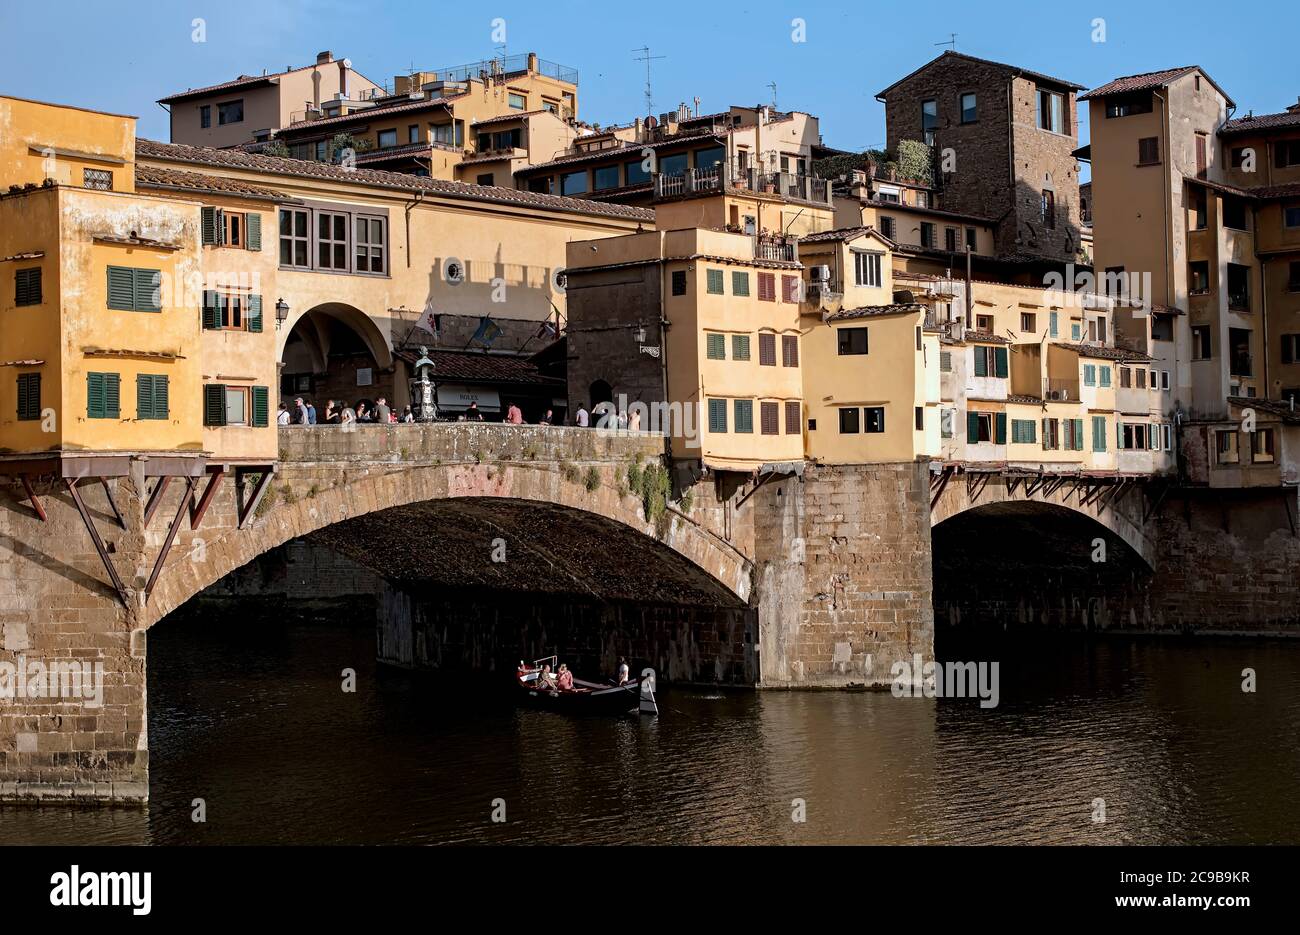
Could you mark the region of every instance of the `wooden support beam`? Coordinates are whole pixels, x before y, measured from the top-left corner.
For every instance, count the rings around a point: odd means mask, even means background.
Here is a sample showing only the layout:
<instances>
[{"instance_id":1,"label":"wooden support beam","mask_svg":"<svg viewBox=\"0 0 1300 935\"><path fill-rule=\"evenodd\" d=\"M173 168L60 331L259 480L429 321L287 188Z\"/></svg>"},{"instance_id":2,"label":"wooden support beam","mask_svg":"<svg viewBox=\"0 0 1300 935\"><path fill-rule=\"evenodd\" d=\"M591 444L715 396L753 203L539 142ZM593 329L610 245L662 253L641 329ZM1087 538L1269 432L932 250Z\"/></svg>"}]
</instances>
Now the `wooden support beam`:
<instances>
[{"instance_id":1,"label":"wooden support beam","mask_svg":"<svg viewBox=\"0 0 1300 935\"><path fill-rule=\"evenodd\" d=\"M108 479L104 477L99 478L110 507L120 528L126 529L126 524L116 504L108 483Z\"/></svg>"},{"instance_id":2,"label":"wooden support beam","mask_svg":"<svg viewBox=\"0 0 1300 935\"><path fill-rule=\"evenodd\" d=\"M19 476L25 492L34 510L39 518L43 522L47 522L47 515L45 510L32 486L30 478L25 474Z\"/></svg>"},{"instance_id":3,"label":"wooden support beam","mask_svg":"<svg viewBox=\"0 0 1300 935\"><path fill-rule=\"evenodd\" d=\"M1293 512L1291 503L1290 488L1283 488L1282 493L1282 497L1290 529L1293 537L1297 537L1297 526L1296 519Z\"/></svg>"},{"instance_id":4,"label":"wooden support beam","mask_svg":"<svg viewBox=\"0 0 1300 935\"><path fill-rule=\"evenodd\" d=\"M194 477L185 477L186 488L182 495L175 517L169 528L160 552L157 557L145 588L145 600L147 604L158 577L164 565L183 519L187 508L192 500L196 484Z\"/></svg>"},{"instance_id":5,"label":"wooden support beam","mask_svg":"<svg viewBox=\"0 0 1300 935\"><path fill-rule=\"evenodd\" d=\"M1007 493L1009 497L1014 495L1016 488L1021 482L1022 478L1012 475L1014 476L1007 476L1006 481Z\"/></svg>"},{"instance_id":6,"label":"wooden support beam","mask_svg":"<svg viewBox=\"0 0 1300 935\"><path fill-rule=\"evenodd\" d=\"M931 510L933 511L946 489L947 484L955 472L955 467L946 467L941 474L941 480L936 491L932 497L931 502Z\"/></svg>"},{"instance_id":7,"label":"wooden support beam","mask_svg":"<svg viewBox=\"0 0 1300 935\"><path fill-rule=\"evenodd\" d=\"M1142 519L1144 524L1157 515L1167 496L1173 487L1173 483L1166 483L1161 488L1158 494L1154 500L1144 512Z\"/></svg>"},{"instance_id":8,"label":"wooden support beam","mask_svg":"<svg viewBox=\"0 0 1300 935\"><path fill-rule=\"evenodd\" d=\"M261 473L260 479L248 499L242 507L238 507L238 528L245 528L249 520L253 516L258 504L269 486L274 470L274 465L267 465Z\"/></svg>"},{"instance_id":9,"label":"wooden support beam","mask_svg":"<svg viewBox=\"0 0 1300 935\"><path fill-rule=\"evenodd\" d=\"M78 479L74 478L65 478L64 482L74 503L77 508L90 535L93 543L109 575L112 584L123 606L129 608L129 602L126 590L89 512L85 506L77 487Z\"/></svg>"},{"instance_id":10,"label":"wooden support beam","mask_svg":"<svg viewBox=\"0 0 1300 935\"><path fill-rule=\"evenodd\" d=\"M977 502L987 485L989 480L992 475L988 474L978 475L976 482L976 489L970 493L970 501L972 505Z\"/></svg>"},{"instance_id":11,"label":"wooden support beam","mask_svg":"<svg viewBox=\"0 0 1300 935\"><path fill-rule=\"evenodd\" d=\"M191 529L197 529L201 524L205 514L225 476L225 466L221 465L211 472L203 492L196 504L192 507L190 517Z\"/></svg>"},{"instance_id":12,"label":"wooden support beam","mask_svg":"<svg viewBox=\"0 0 1300 935\"><path fill-rule=\"evenodd\" d=\"M164 475L158 479L146 505L143 522L145 530L147 529L171 481L171 475Z\"/></svg>"}]
</instances>

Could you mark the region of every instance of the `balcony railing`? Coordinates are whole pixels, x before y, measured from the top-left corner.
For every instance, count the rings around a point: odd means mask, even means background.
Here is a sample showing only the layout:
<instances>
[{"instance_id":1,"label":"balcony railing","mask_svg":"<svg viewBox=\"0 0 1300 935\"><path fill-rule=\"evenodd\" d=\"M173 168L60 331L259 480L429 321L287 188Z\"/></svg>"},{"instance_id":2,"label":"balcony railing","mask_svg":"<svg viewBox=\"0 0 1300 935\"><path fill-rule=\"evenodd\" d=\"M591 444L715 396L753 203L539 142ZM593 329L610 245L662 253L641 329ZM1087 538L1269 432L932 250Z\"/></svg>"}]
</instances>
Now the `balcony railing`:
<instances>
[{"instance_id":1,"label":"balcony railing","mask_svg":"<svg viewBox=\"0 0 1300 935\"><path fill-rule=\"evenodd\" d=\"M791 242L755 240L755 255L757 259L792 262L796 259L795 252L795 244Z\"/></svg>"},{"instance_id":2,"label":"balcony railing","mask_svg":"<svg viewBox=\"0 0 1300 935\"><path fill-rule=\"evenodd\" d=\"M660 173L655 176L655 197L671 197L700 192L719 191L724 187L723 171L720 166L710 169L689 169L680 174L668 175Z\"/></svg>"},{"instance_id":3,"label":"balcony railing","mask_svg":"<svg viewBox=\"0 0 1300 935\"><path fill-rule=\"evenodd\" d=\"M661 173L655 176L655 197L662 198L705 192L714 192L734 188L780 195L785 198L830 206L831 202L831 189L829 180L790 173L763 173L751 168L739 170L720 165L705 169L689 169L684 172L670 175Z\"/></svg>"},{"instance_id":4,"label":"balcony railing","mask_svg":"<svg viewBox=\"0 0 1300 935\"><path fill-rule=\"evenodd\" d=\"M1230 292L1228 298L1229 309L1237 311L1250 311L1249 293L1244 292Z\"/></svg>"}]
</instances>

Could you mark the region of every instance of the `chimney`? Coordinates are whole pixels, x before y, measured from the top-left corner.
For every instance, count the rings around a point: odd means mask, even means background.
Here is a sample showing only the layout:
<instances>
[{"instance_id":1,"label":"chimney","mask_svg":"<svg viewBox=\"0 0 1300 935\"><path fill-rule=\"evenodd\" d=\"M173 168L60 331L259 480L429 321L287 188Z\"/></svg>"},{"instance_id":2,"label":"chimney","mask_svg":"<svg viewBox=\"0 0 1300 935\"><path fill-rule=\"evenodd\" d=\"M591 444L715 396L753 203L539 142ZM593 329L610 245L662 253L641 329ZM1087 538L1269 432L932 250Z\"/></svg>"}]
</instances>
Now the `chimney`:
<instances>
[{"instance_id":1,"label":"chimney","mask_svg":"<svg viewBox=\"0 0 1300 935\"><path fill-rule=\"evenodd\" d=\"M327 64L333 61L332 51L326 50L318 53L316 61L317 65Z\"/></svg>"},{"instance_id":2,"label":"chimney","mask_svg":"<svg viewBox=\"0 0 1300 935\"><path fill-rule=\"evenodd\" d=\"M539 71L538 62L538 55L534 52L529 52L527 56L527 70L532 73L536 73Z\"/></svg>"},{"instance_id":3,"label":"chimney","mask_svg":"<svg viewBox=\"0 0 1300 935\"><path fill-rule=\"evenodd\" d=\"M1300 97L1297 98L1297 103L1290 106L1286 108L1286 111L1290 113L1296 113L1300 112Z\"/></svg>"},{"instance_id":4,"label":"chimney","mask_svg":"<svg viewBox=\"0 0 1300 935\"><path fill-rule=\"evenodd\" d=\"M339 78L339 93L345 100L348 95L348 77L350 61L345 58L338 62Z\"/></svg>"}]
</instances>

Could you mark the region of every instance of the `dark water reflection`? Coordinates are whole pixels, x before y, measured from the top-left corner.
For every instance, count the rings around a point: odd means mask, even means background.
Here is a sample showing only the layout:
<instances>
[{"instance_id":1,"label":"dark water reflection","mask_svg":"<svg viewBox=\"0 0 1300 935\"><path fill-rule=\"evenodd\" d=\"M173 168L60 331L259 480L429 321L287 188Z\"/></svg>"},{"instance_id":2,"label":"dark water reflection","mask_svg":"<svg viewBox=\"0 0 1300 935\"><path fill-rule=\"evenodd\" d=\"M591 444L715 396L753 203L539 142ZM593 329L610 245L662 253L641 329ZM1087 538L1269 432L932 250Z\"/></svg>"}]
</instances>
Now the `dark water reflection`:
<instances>
[{"instance_id":1,"label":"dark water reflection","mask_svg":"<svg viewBox=\"0 0 1300 935\"><path fill-rule=\"evenodd\" d=\"M678 689L663 692L664 715L657 720L587 720L513 709L487 679L455 680L376 667L369 623L215 622L197 617L164 622L150 634L151 803L145 811L0 810L0 839L7 843L389 843L518 842L543 832L571 842L766 843L1047 843L1300 842L1300 748L1300 643L1038 637L1028 645L942 638L944 654L1001 661L1001 705L989 712L973 703L894 698L887 694L718 692ZM1241 693L1241 670L1250 665L1258 672L1258 693ZM356 668L359 690L343 694L339 672ZM207 824L190 821L194 798L206 800ZM790 821L795 798L806 801L807 823ZM507 823L489 820L497 798L505 800ZM1097 798L1105 799L1106 822L1091 820Z\"/></svg>"}]
</instances>

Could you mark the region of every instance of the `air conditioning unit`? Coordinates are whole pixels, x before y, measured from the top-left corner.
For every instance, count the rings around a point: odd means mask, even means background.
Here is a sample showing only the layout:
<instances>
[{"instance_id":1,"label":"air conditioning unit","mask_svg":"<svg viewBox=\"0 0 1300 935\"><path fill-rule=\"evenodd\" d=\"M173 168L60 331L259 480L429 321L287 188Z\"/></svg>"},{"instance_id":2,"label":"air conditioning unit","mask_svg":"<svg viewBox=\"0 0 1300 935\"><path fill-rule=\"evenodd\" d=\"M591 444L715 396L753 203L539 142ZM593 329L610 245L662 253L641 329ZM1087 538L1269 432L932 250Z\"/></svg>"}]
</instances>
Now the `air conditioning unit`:
<instances>
[{"instance_id":1,"label":"air conditioning unit","mask_svg":"<svg viewBox=\"0 0 1300 935\"><path fill-rule=\"evenodd\" d=\"M1069 395L1068 390L1049 390L1046 397L1048 400L1069 401Z\"/></svg>"},{"instance_id":2,"label":"air conditioning unit","mask_svg":"<svg viewBox=\"0 0 1300 935\"><path fill-rule=\"evenodd\" d=\"M819 265L812 268L812 281L816 283L826 283L830 281L830 269L828 265Z\"/></svg>"}]
</instances>

